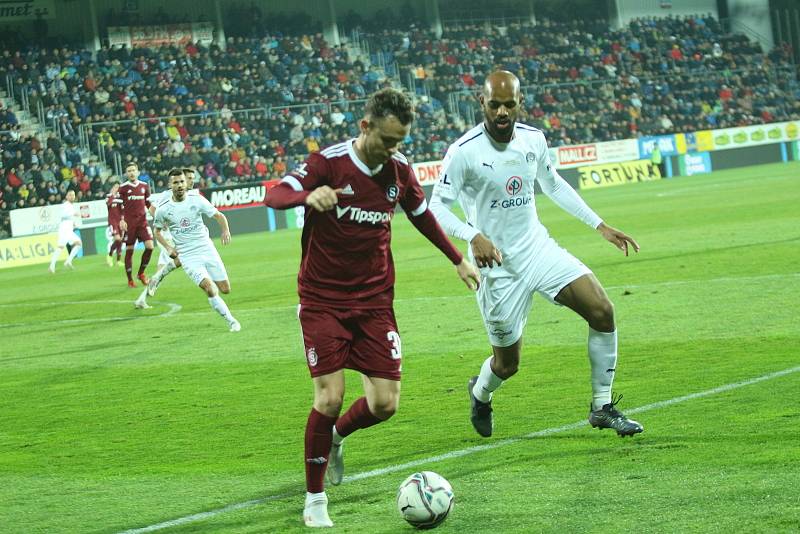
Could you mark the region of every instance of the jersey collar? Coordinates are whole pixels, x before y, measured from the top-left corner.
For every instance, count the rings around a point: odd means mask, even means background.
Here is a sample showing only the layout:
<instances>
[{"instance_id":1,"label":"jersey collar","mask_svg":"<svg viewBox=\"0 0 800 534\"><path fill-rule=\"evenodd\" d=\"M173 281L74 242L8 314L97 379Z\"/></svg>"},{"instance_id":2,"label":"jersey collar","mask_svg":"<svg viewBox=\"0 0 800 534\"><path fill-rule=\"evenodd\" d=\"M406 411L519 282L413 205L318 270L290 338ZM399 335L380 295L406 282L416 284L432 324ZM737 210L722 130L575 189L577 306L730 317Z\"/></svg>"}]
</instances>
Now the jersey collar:
<instances>
[{"instance_id":1,"label":"jersey collar","mask_svg":"<svg viewBox=\"0 0 800 534\"><path fill-rule=\"evenodd\" d=\"M355 152L354 147L355 139L351 139L347 144L348 154L353 163L356 165L359 170L368 176L374 176L378 174L383 168L383 164L379 164L376 168L370 169L365 163L360 160Z\"/></svg>"}]
</instances>

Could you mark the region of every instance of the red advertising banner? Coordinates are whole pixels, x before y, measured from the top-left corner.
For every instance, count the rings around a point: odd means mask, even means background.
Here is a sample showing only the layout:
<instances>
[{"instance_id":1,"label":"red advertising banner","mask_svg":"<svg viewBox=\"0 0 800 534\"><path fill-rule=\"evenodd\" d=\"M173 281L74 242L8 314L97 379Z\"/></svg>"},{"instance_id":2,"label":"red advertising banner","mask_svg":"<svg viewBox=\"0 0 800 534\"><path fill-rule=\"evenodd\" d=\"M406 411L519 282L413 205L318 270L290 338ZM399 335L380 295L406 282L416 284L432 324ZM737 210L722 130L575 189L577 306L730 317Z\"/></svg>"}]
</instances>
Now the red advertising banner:
<instances>
[{"instance_id":1,"label":"red advertising banner","mask_svg":"<svg viewBox=\"0 0 800 534\"><path fill-rule=\"evenodd\" d=\"M557 148L558 158L558 163L561 165L568 165L580 163L584 163L597 161L598 157L597 152L597 148L595 144L589 144L585 145L567 146Z\"/></svg>"}]
</instances>

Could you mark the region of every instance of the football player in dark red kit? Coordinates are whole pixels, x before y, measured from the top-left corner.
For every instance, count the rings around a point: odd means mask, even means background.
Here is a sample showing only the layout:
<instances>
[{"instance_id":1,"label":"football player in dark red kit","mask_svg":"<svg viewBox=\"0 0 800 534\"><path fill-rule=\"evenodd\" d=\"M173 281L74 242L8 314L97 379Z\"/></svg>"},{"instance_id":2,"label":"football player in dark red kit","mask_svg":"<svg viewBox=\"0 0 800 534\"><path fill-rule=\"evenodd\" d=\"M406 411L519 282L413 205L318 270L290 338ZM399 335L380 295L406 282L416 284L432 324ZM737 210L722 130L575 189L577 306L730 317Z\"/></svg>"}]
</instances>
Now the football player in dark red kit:
<instances>
[{"instance_id":1,"label":"football player in dark red kit","mask_svg":"<svg viewBox=\"0 0 800 534\"><path fill-rule=\"evenodd\" d=\"M398 202L416 229L441 250L456 267L457 275L472 289L476 289L480 278L474 266L451 244L428 209L425 196L406 158L396 148L409 133L414 114L409 98L394 89L382 89L369 98L358 137L314 153L267 194L266 205L279 209L306 206L301 245L302 256L298 279L299 311L307 362L314 385L314 400L305 432L306 500L303 514L306 526L331 527L323 481L327 470L329 483L340 484L343 474L342 440L353 432L387 420L395 413L399 402L401 366L401 344L393 309L395 274L390 246L391 222ZM360 371L365 393L340 417L345 385L344 368Z\"/></svg>"},{"instance_id":2,"label":"football player in dark red kit","mask_svg":"<svg viewBox=\"0 0 800 534\"><path fill-rule=\"evenodd\" d=\"M132 277L132 259L136 240L143 242L145 246L137 276L144 286L149 282L144 273L153 251L153 236L146 219L146 209L149 205L150 190L147 184L138 180L139 172L138 165L132 162L126 165L125 172L128 180L120 186L119 195L122 200L122 210L120 224L120 229L125 232L126 240L125 268L129 287L136 287Z\"/></svg>"},{"instance_id":3,"label":"football player in dark red kit","mask_svg":"<svg viewBox=\"0 0 800 534\"><path fill-rule=\"evenodd\" d=\"M106 195L106 200L108 215L107 237L110 242L109 251L106 259L109 267L114 266L114 254L116 251L116 261L119 262L122 249L122 233L119 226L121 215L121 210L122 200L119 195L119 189L120 187L118 183L114 183L110 192Z\"/></svg>"}]
</instances>

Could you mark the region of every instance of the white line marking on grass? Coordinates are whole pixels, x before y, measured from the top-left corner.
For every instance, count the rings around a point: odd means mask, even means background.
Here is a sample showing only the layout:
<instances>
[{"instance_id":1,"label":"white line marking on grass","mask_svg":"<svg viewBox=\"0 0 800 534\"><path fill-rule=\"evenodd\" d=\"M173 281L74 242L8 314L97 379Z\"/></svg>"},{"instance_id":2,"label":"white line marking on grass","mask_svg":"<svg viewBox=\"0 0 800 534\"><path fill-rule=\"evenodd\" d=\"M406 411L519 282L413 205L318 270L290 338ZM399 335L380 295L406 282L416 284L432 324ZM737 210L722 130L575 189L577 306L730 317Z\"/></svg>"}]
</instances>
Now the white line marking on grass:
<instances>
[{"instance_id":1,"label":"white line marking on grass","mask_svg":"<svg viewBox=\"0 0 800 534\"><path fill-rule=\"evenodd\" d=\"M355 474L344 478L344 482L352 482L384 475L398 471L412 469L429 464L503 447L529 439L546 436L580 428L587 425L588 421L584 419L573 423L545 429L527 434L520 437L504 439L488 444L465 448L422 459L413 460L402 464L398 464ZM230 512L245 509L300 494L300 492L278 494L229 505L216 509L186 516L141 528L126 530L120 534L139 534L178 526L213 517ZM800 371L800 366L786 369L739 382L727 384L707 390L649 404L625 411L630 414L640 413L722 393L794 373Z\"/></svg>"},{"instance_id":2,"label":"white line marking on grass","mask_svg":"<svg viewBox=\"0 0 800 534\"><path fill-rule=\"evenodd\" d=\"M75 324L109 322L132 320L136 320L149 317L158 318L162 318L172 316L182 309L181 305L174 303L152 301L153 304L169 306L169 310L157 315L117 317L105 317L74 319L66 319L50 321L39 321L33 322L0 324L0 329L5 328L32 326L66 324ZM133 302L129 300L97 300L93 301L75 301L45 302L10 304L2 304L0 307L33 306L61 306L68 305L99 304L127 304L132 306Z\"/></svg>"}]
</instances>

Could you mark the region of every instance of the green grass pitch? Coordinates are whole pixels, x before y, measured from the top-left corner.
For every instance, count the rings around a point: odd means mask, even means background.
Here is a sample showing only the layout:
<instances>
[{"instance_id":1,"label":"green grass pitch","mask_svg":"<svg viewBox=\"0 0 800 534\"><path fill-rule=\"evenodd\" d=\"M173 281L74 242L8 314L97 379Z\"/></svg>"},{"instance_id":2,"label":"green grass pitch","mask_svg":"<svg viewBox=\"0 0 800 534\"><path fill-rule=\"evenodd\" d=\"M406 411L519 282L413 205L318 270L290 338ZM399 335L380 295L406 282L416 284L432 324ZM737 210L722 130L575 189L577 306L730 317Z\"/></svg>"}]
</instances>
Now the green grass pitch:
<instances>
[{"instance_id":1,"label":"green grass pitch","mask_svg":"<svg viewBox=\"0 0 800 534\"><path fill-rule=\"evenodd\" d=\"M338 532L389 533L411 531L394 508L397 485L410 473L423 469L439 472L453 484L457 503L442 532L797 532L800 521L800 163L753 167L629 186L581 192L604 220L637 238L643 251L627 259L597 234L540 196L540 216L558 242L595 270L616 306L621 351L614 390L623 393L622 411L646 407L633 417L645 425L645 433L628 440L575 423L585 421L590 394L585 324L571 312L536 297L527 328L520 371L495 396L495 437L483 440L470 427L465 383L488 354L488 345L473 296L464 288L446 259L420 236L402 215L394 220L393 248L398 272L396 310L403 342L404 374L400 411L390 422L355 434L346 441L346 474L358 477L330 490L330 513ZM46 265L0 271L0 532L119 532L178 520L163 531L225 533L300 532L304 486L302 439L312 393L295 313L299 231L234 236L232 245L220 249L234 289L226 299L244 329L233 335L180 270L163 283L151 310L136 311L121 268L109 269L100 256L76 260L76 270L48 274ZM360 378L351 372L344 406L361 394ZM217 510L189 521L180 518Z\"/></svg>"}]
</instances>

